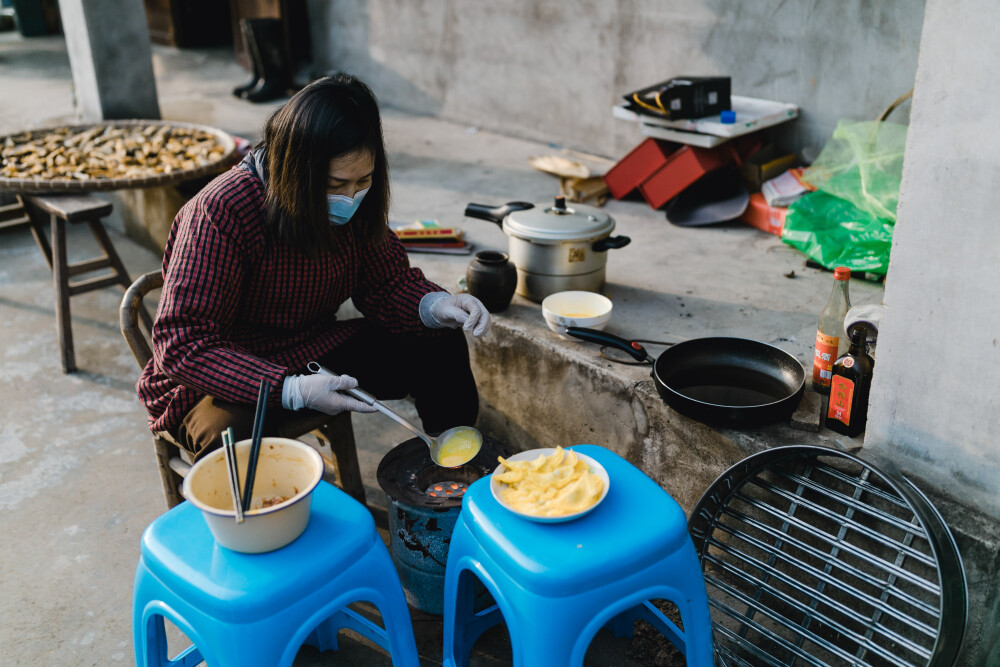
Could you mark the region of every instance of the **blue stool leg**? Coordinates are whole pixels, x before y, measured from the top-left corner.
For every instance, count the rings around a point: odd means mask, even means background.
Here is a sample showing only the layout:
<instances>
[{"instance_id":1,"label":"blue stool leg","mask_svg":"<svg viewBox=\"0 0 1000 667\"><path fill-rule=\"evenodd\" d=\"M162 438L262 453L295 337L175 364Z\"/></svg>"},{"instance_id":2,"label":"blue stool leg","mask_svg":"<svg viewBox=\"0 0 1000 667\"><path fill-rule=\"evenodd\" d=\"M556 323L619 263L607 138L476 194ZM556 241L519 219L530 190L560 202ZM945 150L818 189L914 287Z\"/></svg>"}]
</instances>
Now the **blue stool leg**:
<instances>
[{"instance_id":1,"label":"blue stool leg","mask_svg":"<svg viewBox=\"0 0 1000 667\"><path fill-rule=\"evenodd\" d=\"M171 660L168 654L168 647L164 623L164 614L170 614L167 610L151 603L160 597L161 587L156 579L150 575L140 558L134 582L133 607L133 647L135 660L137 667L192 667L203 661L203 656L196 646L190 646Z\"/></svg>"},{"instance_id":2,"label":"blue stool leg","mask_svg":"<svg viewBox=\"0 0 1000 667\"><path fill-rule=\"evenodd\" d=\"M371 578L370 584L374 593L372 601L380 611L389 645L385 648L391 653L394 667L419 667L419 659L409 610L397 572L385 545L379 539L371 554L368 574Z\"/></svg>"},{"instance_id":3,"label":"blue stool leg","mask_svg":"<svg viewBox=\"0 0 1000 667\"><path fill-rule=\"evenodd\" d=\"M477 545L463 522L459 520L453 529L445 575L443 665L450 667L468 667L470 654L477 639L486 631L504 619L499 606L505 601L495 582L482 571L478 570L476 560L468 554L478 554ZM476 584L481 581L497 604L475 613Z\"/></svg>"},{"instance_id":4,"label":"blue stool leg","mask_svg":"<svg viewBox=\"0 0 1000 667\"><path fill-rule=\"evenodd\" d=\"M691 542L687 540L680 548L658 565L656 569L667 576L650 578L668 582L651 588L643 593L645 601L626 610L606 624L618 636L631 636L632 624L636 619L646 621L676 646L685 656L687 665L691 667L710 667L714 664L711 621L705 585L702 576L693 576L696 571L700 575L700 564ZM675 604L682 619L683 631L647 600L662 598ZM692 576L677 576L676 573L692 573Z\"/></svg>"},{"instance_id":5,"label":"blue stool leg","mask_svg":"<svg viewBox=\"0 0 1000 667\"><path fill-rule=\"evenodd\" d=\"M391 654L394 665L419 667L419 659L409 611L397 573L384 543L377 539L368 554L344 574L353 582L349 598L338 602L338 609L309 634L307 641L323 650L337 648L337 634L340 629L349 629L370 639ZM384 629L346 606L352 602L362 600L373 603L381 615Z\"/></svg>"},{"instance_id":6,"label":"blue stool leg","mask_svg":"<svg viewBox=\"0 0 1000 667\"><path fill-rule=\"evenodd\" d=\"M463 563L450 566L455 573L451 580L450 586L446 578L443 664L456 667L468 667L471 652L477 639L485 632L502 621L503 616L497 603L480 611L475 612L476 584L480 582L476 572L465 567L469 563ZM488 582L483 582L495 600L502 600L497 590Z\"/></svg>"},{"instance_id":7,"label":"blue stool leg","mask_svg":"<svg viewBox=\"0 0 1000 667\"><path fill-rule=\"evenodd\" d=\"M676 578L671 584L676 586L683 596L683 600L673 600L680 612L683 625L686 647L685 657L688 667L710 667L714 664L712 630L712 625L706 588L701 571L701 564L691 540L687 539L679 549L668 558L667 565L675 572L691 572L692 576Z\"/></svg>"}]
</instances>

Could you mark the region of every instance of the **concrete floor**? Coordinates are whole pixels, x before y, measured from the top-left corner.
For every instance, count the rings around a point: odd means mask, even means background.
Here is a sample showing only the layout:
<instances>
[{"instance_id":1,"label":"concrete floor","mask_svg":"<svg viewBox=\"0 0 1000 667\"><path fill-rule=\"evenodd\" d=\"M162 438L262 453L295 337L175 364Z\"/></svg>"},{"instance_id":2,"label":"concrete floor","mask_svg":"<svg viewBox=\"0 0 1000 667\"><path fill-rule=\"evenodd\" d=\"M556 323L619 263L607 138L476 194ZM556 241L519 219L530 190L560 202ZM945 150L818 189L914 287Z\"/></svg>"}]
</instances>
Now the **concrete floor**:
<instances>
[{"instance_id":1,"label":"concrete floor","mask_svg":"<svg viewBox=\"0 0 1000 667\"><path fill-rule=\"evenodd\" d=\"M141 531L165 509L143 412L133 392L138 370L116 326L120 291L111 288L72 298L77 373L65 375L60 371L50 272L27 230L0 233L0 356L0 497L0 531L6 544L0 553L0 663L15 665L107 665L132 661L130 596ZM776 341L804 360L812 356L810 330L832 284L830 274L802 269L802 257L775 238L738 225L708 230L678 230L640 201L609 202L607 209L635 240L628 251L614 251L609 258L609 290L616 305L613 331L630 338L692 337L707 329ZM528 167L527 157L558 152L549 146L494 135L475 128L386 109L385 130L393 177L392 220L434 219L463 227L477 247L505 248L507 240L497 226L461 217L468 201L546 200L558 191L557 181ZM163 118L210 124L255 141L272 104L255 105L231 97L230 90L248 77L226 50L188 51L154 47L154 65ZM15 33L0 33L0 134L73 121L71 76L61 37L24 39ZM360 460L371 505L386 506L373 474L382 455L407 435L379 415L361 415L354 418ZM570 359L595 353L594 348L561 342L542 324L539 306L517 297L510 311L497 317L497 330L533 336ZM599 634L587 664L670 664L669 657ZM303 648L295 665L390 663L365 643L347 639L336 655ZM108 227L132 276L159 267L159 256L121 234L121 220L111 219ZM411 256L411 261L448 289L454 289L470 258ZM413 612L423 665L440 665L441 619ZM492 631L477 646L473 665L508 664L511 658L503 628ZM86 229L70 229L70 261L90 255L95 247ZM852 280L856 303L879 301L882 287ZM648 372L625 367L611 370L627 382L648 381ZM737 251L735 260L717 261L708 254L712 245ZM764 261L770 263L766 285L753 283ZM777 278L794 269L800 279Z\"/></svg>"}]
</instances>

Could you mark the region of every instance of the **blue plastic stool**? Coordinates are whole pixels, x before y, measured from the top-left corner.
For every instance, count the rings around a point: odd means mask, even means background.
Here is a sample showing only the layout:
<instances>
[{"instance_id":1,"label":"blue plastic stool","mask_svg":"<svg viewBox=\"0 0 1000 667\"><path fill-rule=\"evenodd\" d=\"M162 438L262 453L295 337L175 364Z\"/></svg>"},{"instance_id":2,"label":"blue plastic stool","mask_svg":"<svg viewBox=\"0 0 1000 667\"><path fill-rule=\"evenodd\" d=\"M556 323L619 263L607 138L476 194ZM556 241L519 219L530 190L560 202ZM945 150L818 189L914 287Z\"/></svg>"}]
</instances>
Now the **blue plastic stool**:
<instances>
[{"instance_id":1,"label":"blue plastic stool","mask_svg":"<svg viewBox=\"0 0 1000 667\"><path fill-rule=\"evenodd\" d=\"M579 445L571 448L600 462L610 475L610 489L603 502L586 516L563 523L532 523L500 506L491 494L488 477L477 481L466 491L460 516L453 532L445 576L444 665L465 667L476 638L503 619L507 623L515 666L529 667L580 666L596 632L606 626L618 637L631 636L633 621L641 618L655 627L683 652L690 667L710 667L713 663L712 629L702 569L688 533L685 514L678 504L647 476L612 451L593 445ZM478 576L497 603L481 612L473 612L473 579ZM649 601L666 598L676 605L681 615L683 632Z\"/></svg>"},{"instance_id":2,"label":"blue plastic stool","mask_svg":"<svg viewBox=\"0 0 1000 667\"><path fill-rule=\"evenodd\" d=\"M367 509L340 490L322 481L314 491L308 528L296 541L278 550L261 554L243 554L218 546L198 508L185 501L156 519L144 532L133 597L133 636L137 666L188 667L203 660L213 667L290 666L303 642L322 650L337 649L337 630L346 628L363 635L389 652L395 665L420 665L409 613L395 568ZM167 657L164 617L180 628L195 643L172 660ZM361 600L374 603L382 615L385 630L345 606Z\"/></svg>"}]
</instances>

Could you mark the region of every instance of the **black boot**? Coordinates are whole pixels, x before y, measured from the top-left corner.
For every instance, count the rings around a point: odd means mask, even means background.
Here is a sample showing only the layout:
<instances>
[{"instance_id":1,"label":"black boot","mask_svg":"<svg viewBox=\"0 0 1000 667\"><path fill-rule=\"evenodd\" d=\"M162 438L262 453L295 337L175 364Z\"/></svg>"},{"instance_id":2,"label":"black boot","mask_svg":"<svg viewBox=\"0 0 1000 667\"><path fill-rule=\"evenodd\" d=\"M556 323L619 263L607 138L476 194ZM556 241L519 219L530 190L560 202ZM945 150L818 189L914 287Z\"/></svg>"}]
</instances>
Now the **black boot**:
<instances>
[{"instance_id":1,"label":"black boot","mask_svg":"<svg viewBox=\"0 0 1000 667\"><path fill-rule=\"evenodd\" d=\"M262 80L254 89L248 92L246 98L253 102L265 102L287 95L291 81L290 69L283 50L282 31L281 21L277 19L256 19L250 25L253 41L258 58L258 67Z\"/></svg>"},{"instance_id":2,"label":"black boot","mask_svg":"<svg viewBox=\"0 0 1000 667\"><path fill-rule=\"evenodd\" d=\"M249 19L240 19L240 28L244 46L251 64L252 72L252 78L248 83L234 88L233 95L241 98L245 98L250 90L257 86L261 76L258 64L259 57L254 53L255 49L248 25Z\"/></svg>"}]
</instances>

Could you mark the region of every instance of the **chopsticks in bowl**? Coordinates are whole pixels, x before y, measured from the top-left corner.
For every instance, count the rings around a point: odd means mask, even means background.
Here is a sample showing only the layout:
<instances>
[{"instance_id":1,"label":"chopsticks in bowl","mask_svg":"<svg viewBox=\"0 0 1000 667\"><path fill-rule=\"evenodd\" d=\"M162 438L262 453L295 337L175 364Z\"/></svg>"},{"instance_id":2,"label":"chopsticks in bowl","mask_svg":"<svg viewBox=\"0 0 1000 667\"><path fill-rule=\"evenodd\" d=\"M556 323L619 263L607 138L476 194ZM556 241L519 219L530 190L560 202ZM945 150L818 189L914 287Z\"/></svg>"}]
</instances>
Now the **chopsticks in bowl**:
<instances>
[{"instance_id":1,"label":"chopsticks in bowl","mask_svg":"<svg viewBox=\"0 0 1000 667\"><path fill-rule=\"evenodd\" d=\"M260 385L253 426L252 441L242 499L242 509L244 513L249 512L261 441L263 427L266 411L266 406L270 390L270 383L264 378Z\"/></svg>"},{"instance_id":2,"label":"chopsticks in bowl","mask_svg":"<svg viewBox=\"0 0 1000 667\"><path fill-rule=\"evenodd\" d=\"M236 522L241 524L244 520L244 516L241 496L239 488L238 470L235 450L233 429L229 426L222 434L222 439L224 454L228 472L229 483L234 506Z\"/></svg>"}]
</instances>

